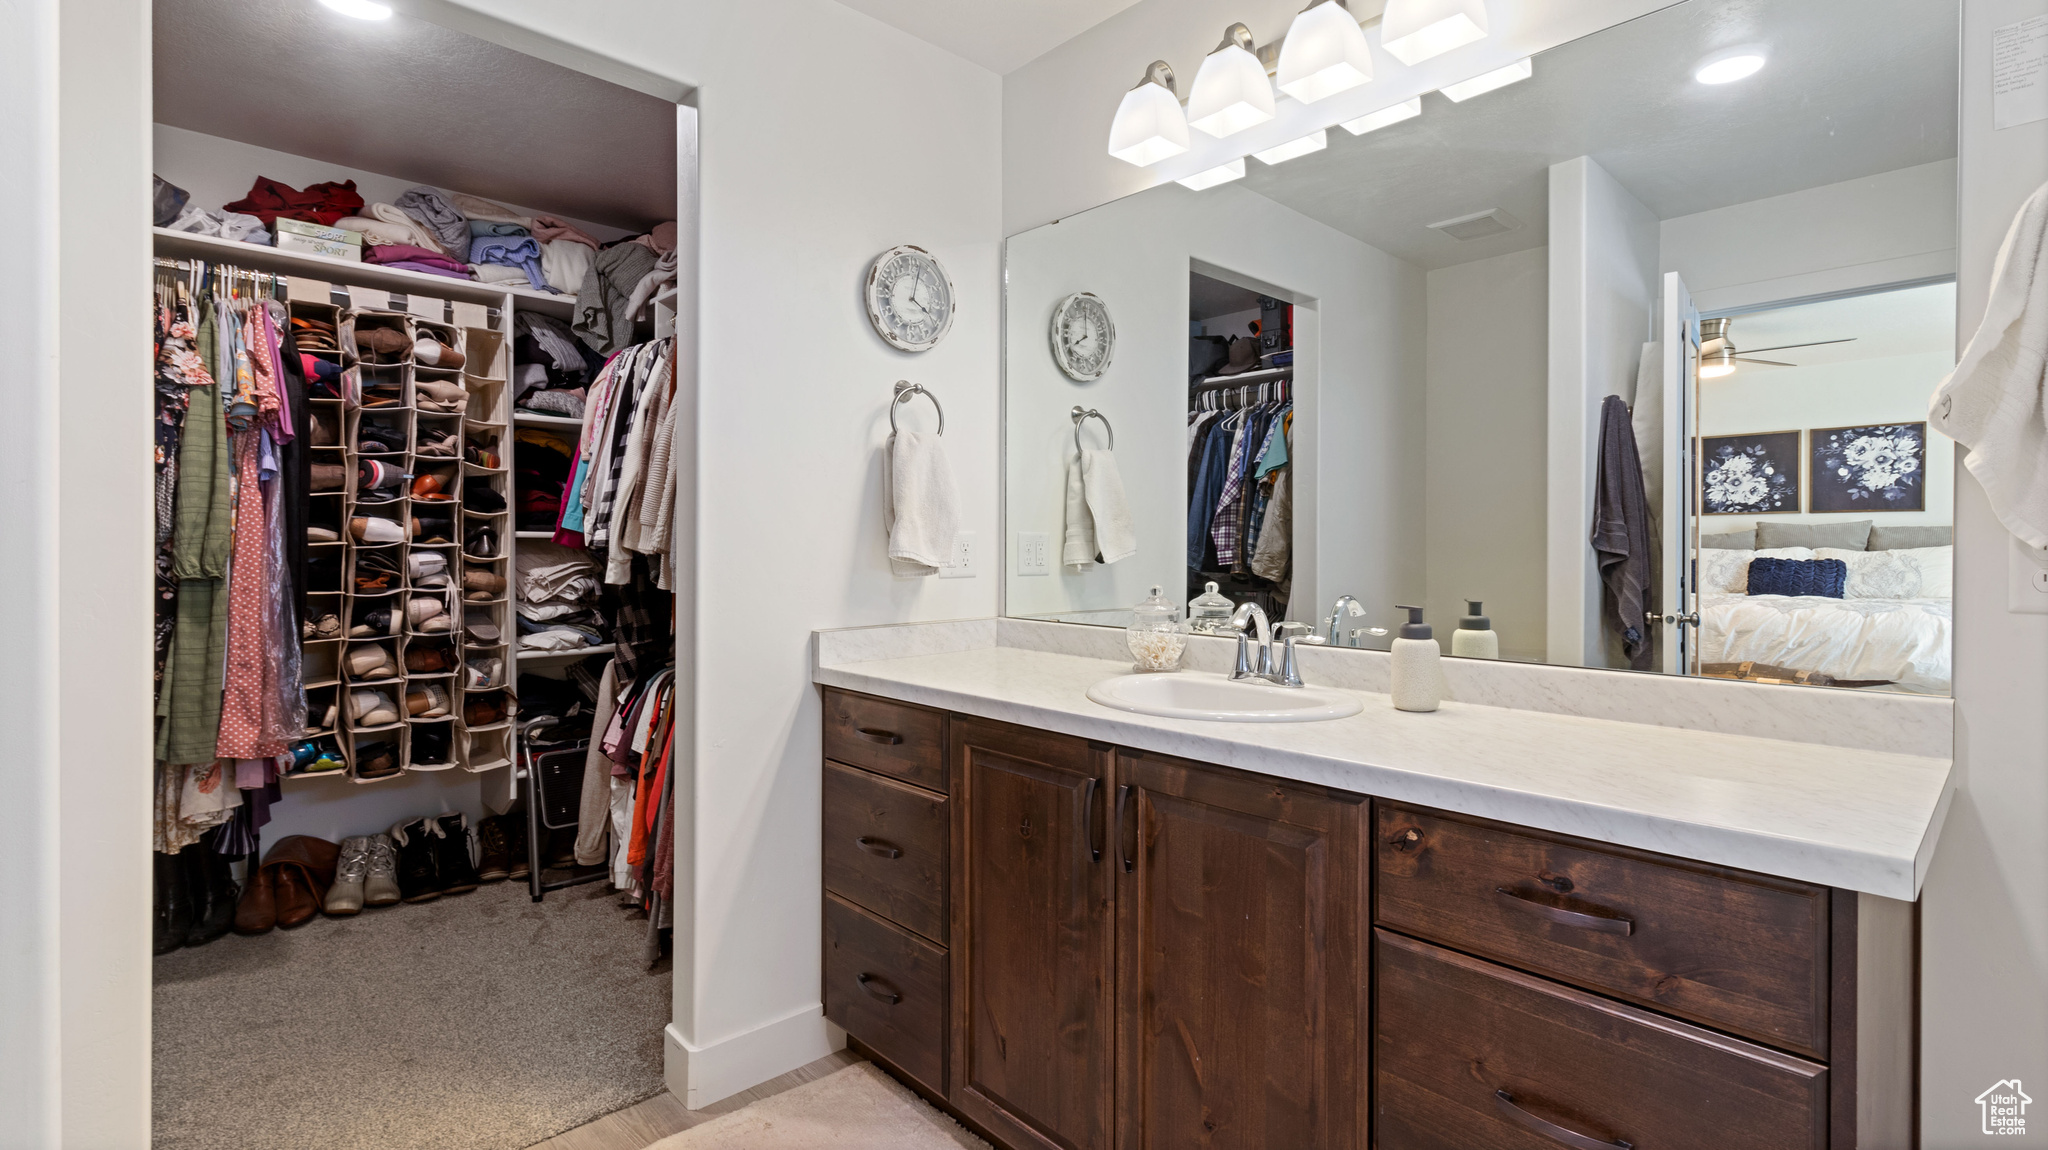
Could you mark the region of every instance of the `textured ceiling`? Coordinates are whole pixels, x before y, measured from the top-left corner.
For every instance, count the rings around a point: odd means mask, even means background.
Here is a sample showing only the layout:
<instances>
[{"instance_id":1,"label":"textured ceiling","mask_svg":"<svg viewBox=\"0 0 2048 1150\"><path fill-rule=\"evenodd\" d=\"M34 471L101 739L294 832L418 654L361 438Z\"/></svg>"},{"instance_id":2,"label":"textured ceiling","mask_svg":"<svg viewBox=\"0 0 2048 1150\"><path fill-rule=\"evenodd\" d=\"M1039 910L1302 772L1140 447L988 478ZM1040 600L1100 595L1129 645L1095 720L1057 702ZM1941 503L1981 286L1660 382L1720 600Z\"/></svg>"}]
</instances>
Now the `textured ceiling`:
<instances>
[{"instance_id":1,"label":"textured ceiling","mask_svg":"<svg viewBox=\"0 0 2048 1150\"><path fill-rule=\"evenodd\" d=\"M173 126L635 231L675 216L675 105L437 25L401 16L371 22L342 16L311 0L157 0L154 4L154 119Z\"/></svg>"},{"instance_id":2,"label":"textured ceiling","mask_svg":"<svg viewBox=\"0 0 2048 1150\"><path fill-rule=\"evenodd\" d=\"M1661 220L1955 156L1957 13L1956 0L1690 0L1538 55L1533 79L1456 105L1437 93L1423 97L1423 116L1358 138L1333 127L1328 149L1272 168L1251 159L1245 186L1412 263L1433 268L1540 246L1547 238L1547 168L1558 161L1589 154ZM1691 79L1697 61L1715 51L1751 43L1764 45L1770 64L1754 77L1722 86L1704 86ZM1426 224L1497 206L1524 222L1518 231L1461 243L1428 230Z\"/></svg>"},{"instance_id":3,"label":"textured ceiling","mask_svg":"<svg viewBox=\"0 0 2048 1150\"><path fill-rule=\"evenodd\" d=\"M1136 3L1138 0L840 0L848 6L1000 74L1006 74Z\"/></svg>"}]
</instances>

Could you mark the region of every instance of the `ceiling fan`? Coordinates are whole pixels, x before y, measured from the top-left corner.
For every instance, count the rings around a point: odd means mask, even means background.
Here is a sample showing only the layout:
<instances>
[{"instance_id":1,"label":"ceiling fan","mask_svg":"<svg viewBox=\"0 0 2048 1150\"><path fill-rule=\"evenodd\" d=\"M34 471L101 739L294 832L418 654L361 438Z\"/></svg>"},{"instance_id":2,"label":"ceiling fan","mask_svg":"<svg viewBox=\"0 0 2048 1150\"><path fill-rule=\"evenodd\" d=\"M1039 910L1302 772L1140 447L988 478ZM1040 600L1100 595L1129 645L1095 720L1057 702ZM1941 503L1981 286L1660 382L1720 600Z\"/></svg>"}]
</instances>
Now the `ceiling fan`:
<instances>
[{"instance_id":1,"label":"ceiling fan","mask_svg":"<svg viewBox=\"0 0 2048 1150\"><path fill-rule=\"evenodd\" d=\"M1784 367L1798 366L1793 364L1754 358L1740 354L1732 339L1732 317L1701 320L1698 376L1703 379L1719 378L1735 372L1737 363ZM1781 351L1797 348L1853 342L1855 337L1753 349L1757 352Z\"/></svg>"}]
</instances>

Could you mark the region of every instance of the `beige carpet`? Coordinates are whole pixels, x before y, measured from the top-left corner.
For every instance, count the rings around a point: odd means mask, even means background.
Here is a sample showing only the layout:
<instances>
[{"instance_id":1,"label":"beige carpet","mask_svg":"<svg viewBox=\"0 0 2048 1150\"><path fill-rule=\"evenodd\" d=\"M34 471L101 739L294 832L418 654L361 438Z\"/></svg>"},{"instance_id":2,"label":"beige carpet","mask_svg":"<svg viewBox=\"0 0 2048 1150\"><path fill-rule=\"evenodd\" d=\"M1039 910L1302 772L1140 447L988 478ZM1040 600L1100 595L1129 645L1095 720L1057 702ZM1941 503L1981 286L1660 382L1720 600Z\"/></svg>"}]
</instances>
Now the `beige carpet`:
<instances>
[{"instance_id":1,"label":"beige carpet","mask_svg":"<svg viewBox=\"0 0 2048 1150\"><path fill-rule=\"evenodd\" d=\"M925 1102L870 1063L859 1063L809 1083L753 1103L740 1110L659 1141L647 1150L956 1150L989 1150L989 1145Z\"/></svg>"}]
</instances>

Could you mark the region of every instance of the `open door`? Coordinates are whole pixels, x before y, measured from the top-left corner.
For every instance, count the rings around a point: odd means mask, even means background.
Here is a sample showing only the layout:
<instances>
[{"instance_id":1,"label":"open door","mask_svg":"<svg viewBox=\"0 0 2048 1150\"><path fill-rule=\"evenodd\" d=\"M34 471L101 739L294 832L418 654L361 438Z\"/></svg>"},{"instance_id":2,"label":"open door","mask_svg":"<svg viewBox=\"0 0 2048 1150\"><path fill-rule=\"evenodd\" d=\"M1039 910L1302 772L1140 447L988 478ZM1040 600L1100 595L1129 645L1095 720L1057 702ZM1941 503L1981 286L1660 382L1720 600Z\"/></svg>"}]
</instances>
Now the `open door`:
<instances>
[{"instance_id":1,"label":"open door","mask_svg":"<svg viewBox=\"0 0 2048 1150\"><path fill-rule=\"evenodd\" d=\"M1699 315L1680 276L1673 271L1664 276L1659 334L1662 353L1662 398L1661 505L1657 511L1662 557L1655 620L1658 632L1661 669L1668 674L1697 674L1699 606L1695 565L1697 498L1695 443L1699 338Z\"/></svg>"}]
</instances>

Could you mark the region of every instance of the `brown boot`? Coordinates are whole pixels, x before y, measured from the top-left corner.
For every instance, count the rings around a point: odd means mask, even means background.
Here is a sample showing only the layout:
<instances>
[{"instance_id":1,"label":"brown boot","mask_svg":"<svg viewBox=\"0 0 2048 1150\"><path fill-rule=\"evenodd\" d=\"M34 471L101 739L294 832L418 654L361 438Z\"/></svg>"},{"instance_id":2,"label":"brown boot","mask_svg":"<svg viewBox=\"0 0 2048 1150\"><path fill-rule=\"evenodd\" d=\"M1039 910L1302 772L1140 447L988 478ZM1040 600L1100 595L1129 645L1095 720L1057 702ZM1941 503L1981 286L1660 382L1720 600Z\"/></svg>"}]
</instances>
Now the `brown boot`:
<instances>
[{"instance_id":1,"label":"brown boot","mask_svg":"<svg viewBox=\"0 0 2048 1150\"><path fill-rule=\"evenodd\" d=\"M254 873L243 892L237 907L233 929L237 934L256 935L269 932L276 924L275 896L271 872L253 867Z\"/></svg>"},{"instance_id":2,"label":"brown boot","mask_svg":"<svg viewBox=\"0 0 2048 1150\"><path fill-rule=\"evenodd\" d=\"M305 874L299 867L286 865L274 868L275 882L276 923L280 928L289 929L302 925L315 917L322 902L308 886ZM273 873L273 868L266 868L265 874Z\"/></svg>"}]
</instances>

